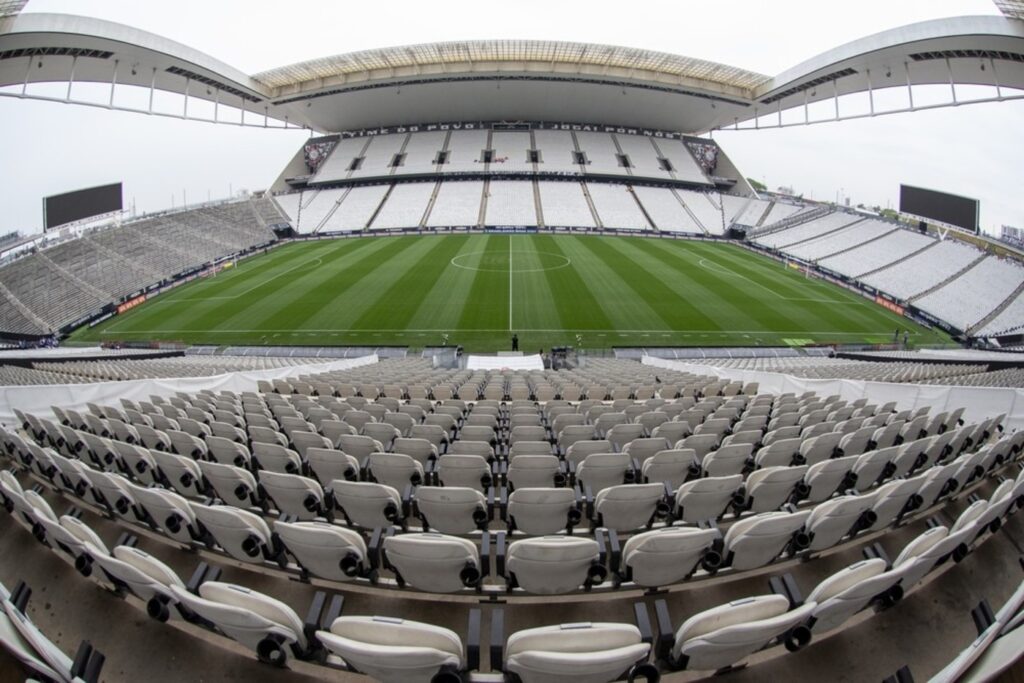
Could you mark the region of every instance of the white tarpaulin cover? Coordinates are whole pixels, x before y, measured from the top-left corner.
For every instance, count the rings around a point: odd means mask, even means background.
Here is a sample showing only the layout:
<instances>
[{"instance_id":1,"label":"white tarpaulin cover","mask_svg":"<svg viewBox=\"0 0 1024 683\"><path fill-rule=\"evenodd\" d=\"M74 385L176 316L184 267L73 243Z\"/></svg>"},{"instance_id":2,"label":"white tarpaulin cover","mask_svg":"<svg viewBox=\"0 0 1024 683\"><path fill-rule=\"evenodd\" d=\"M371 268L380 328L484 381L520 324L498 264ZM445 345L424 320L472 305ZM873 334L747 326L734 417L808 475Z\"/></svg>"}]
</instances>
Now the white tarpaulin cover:
<instances>
[{"instance_id":1,"label":"white tarpaulin cover","mask_svg":"<svg viewBox=\"0 0 1024 683\"><path fill-rule=\"evenodd\" d=\"M494 356L468 355L466 369L475 370L500 370L504 369L513 370L537 370L544 371L543 358L538 354L526 356Z\"/></svg>"},{"instance_id":2,"label":"white tarpaulin cover","mask_svg":"<svg viewBox=\"0 0 1024 683\"><path fill-rule=\"evenodd\" d=\"M239 392L256 390L258 380L285 379L358 367L379 362L375 353L364 357L325 363L316 363L256 371L234 372L213 376L57 385L0 386L0 424L13 425L17 423L14 409L44 417L53 418L51 406L78 411L87 410L87 403L119 406L122 398L134 401L149 400L150 396L168 397L178 392L193 393L205 390Z\"/></svg>"},{"instance_id":3,"label":"white tarpaulin cover","mask_svg":"<svg viewBox=\"0 0 1024 683\"><path fill-rule=\"evenodd\" d=\"M878 382L844 379L806 379L780 373L723 368L662 359L644 355L642 364L684 372L715 376L732 381L755 382L759 384L759 393L781 394L789 392L799 394L811 391L823 396L838 395L849 402L864 397L871 403L880 404L895 401L899 409L914 409L928 405L932 414L961 407L965 409L963 419L967 422L978 422L989 417L1005 414L1004 426L1008 432L1024 428L1024 389L944 386Z\"/></svg>"}]
</instances>

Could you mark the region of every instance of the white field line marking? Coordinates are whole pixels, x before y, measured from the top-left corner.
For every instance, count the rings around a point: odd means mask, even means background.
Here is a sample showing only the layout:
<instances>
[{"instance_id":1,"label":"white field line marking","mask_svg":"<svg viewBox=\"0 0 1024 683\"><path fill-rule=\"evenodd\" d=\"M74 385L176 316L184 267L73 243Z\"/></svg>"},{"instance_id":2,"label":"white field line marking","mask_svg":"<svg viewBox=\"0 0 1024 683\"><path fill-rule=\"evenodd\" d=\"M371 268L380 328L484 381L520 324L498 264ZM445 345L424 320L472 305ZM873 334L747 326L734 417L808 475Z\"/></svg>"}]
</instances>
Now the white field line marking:
<instances>
[{"instance_id":1,"label":"white field line marking","mask_svg":"<svg viewBox=\"0 0 1024 683\"><path fill-rule=\"evenodd\" d=\"M791 330L701 330L592 328L582 329L554 328L548 329L530 328L517 330L530 333L573 332L598 332L631 334L654 333L664 334L668 333L687 336L693 336L698 334L728 336L743 334L768 336L775 335L873 336L885 335L891 337L891 331L867 332L850 332ZM428 332L473 333L506 332L510 330L502 329L418 328L367 329L335 328L304 328L298 331L294 328L276 329L194 330L132 330L126 334L224 334L247 333L286 333L297 334L338 332L350 335L361 335L377 333L407 333ZM920 336L921 332L911 331L911 336ZM100 334L112 334L108 329Z\"/></svg>"},{"instance_id":2,"label":"white field line marking","mask_svg":"<svg viewBox=\"0 0 1024 683\"><path fill-rule=\"evenodd\" d=\"M513 273L512 268L512 237L510 233L508 242L509 250L509 324L509 332L512 332L512 306L513 302L512 289L512 277Z\"/></svg>"},{"instance_id":3,"label":"white field line marking","mask_svg":"<svg viewBox=\"0 0 1024 683\"><path fill-rule=\"evenodd\" d=\"M564 262L550 267L530 268L519 269L514 272L523 273L542 272L564 268L570 266L572 262L570 258L563 255L557 254L550 252L527 252L523 250L516 250L516 253L527 253L541 255L547 255L562 259ZM497 273L506 272L496 268L483 268L464 265L458 262L461 259L489 253L485 251L478 251L459 254L450 260L450 265L461 269L478 272L490 272Z\"/></svg>"},{"instance_id":4,"label":"white field line marking","mask_svg":"<svg viewBox=\"0 0 1024 683\"><path fill-rule=\"evenodd\" d=\"M323 265L323 257L318 257L295 265L277 274L266 279L262 279L257 283L246 289L234 295L226 296L194 297L173 299L168 301L189 301L194 302L212 300L230 300L239 298L246 295L265 284L271 282L300 268L312 265Z\"/></svg>"},{"instance_id":5,"label":"white field line marking","mask_svg":"<svg viewBox=\"0 0 1024 683\"><path fill-rule=\"evenodd\" d=\"M747 277L739 274L716 262L703 257L698 257L698 265L706 269L739 278L747 281L759 288L769 292L784 300L796 302L806 302L829 303L839 305L859 305L863 302L857 301L841 301L829 298L815 298L793 297L787 296L780 293L769 287L762 282L758 282Z\"/></svg>"}]
</instances>

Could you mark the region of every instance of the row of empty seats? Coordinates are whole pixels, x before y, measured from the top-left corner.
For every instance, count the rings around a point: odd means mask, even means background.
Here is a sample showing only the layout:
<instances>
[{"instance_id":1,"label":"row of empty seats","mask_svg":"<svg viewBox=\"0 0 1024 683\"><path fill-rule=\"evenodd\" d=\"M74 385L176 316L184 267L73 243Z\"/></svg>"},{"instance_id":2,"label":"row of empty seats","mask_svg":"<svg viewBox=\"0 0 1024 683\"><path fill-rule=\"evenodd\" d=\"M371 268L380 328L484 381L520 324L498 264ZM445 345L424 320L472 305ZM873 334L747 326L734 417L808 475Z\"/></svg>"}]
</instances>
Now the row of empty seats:
<instances>
[{"instance_id":1,"label":"row of empty seats","mask_svg":"<svg viewBox=\"0 0 1024 683\"><path fill-rule=\"evenodd\" d=\"M523 174L546 173L617 176L680 181L710 185L709 181L683 140L629 134L586 131L577 132L554 130L520 131L495 131L480 129L383 134L339 140L330 155L317 170L313 183L327 183L350 179L460 173Z\"/></svg>"},{"instance_id":2,"label":"row of empty seats","mask_svg":"<svg viewBox=\"0 0 1024 683\"><path fill-rule=\"evenodd\" d=\"M0 282L6 292L0 298L0 320L4 332L39 335L54 331L99 310L105 305L180 273L228 255L270 242L275 238L268 226L266 216L279 215L269 198L233 202L137 220L118 227L106 228L31 254L0 267ZM12 298L31 311L35 319L25 315L13 302Z\"/></svg>"},{"instance_id":3,"label":"row of empty seats","mask_svg":"<svg viewBox=\"0 0 1024 683\"><path fill-rule=\"evenodd\" d=\"M681 233L722 235L726 224L721 209L703 193L677 188L638 186L596 182L528 180L447 180L443 182L416 182L324 189L279 195L275 198L300 234L429 227L508 226L656 230Z\"/></svg>"},{"instance_id":4,"label":"row of empty seats","mask_svg":"<svg viewBox=\"0 0 1024 683\"><path fill-rule=\"evenodd\" d=\"M1005 481L988 500L976 499L948 526L935 524L905 545L894 561L877 545L865 551L866 559L848 566L818 582L805 598L791 577L772 582L773 594L739 599L693 615L676 628L666 604L656 604L656 633L645 606L636 606L637 624L592 623L524 629L504 638L503 611L492 612L490 669L515 674L524 682L553 680L612 681L624 673L657 681L657 671L712 671L735 664L763 648L779 645L792 652L807 646L815 638L840 628L856 614L874 605L881 609L895 605L948 559L962 560L979 540L1001 527L1005 517L1021 507L1024 476L1016 483ZM39 492L23 488L10 472L0 473L0 494L9 513L42 542L66 557L83 574L138 598L151 618L212 627L255 652L261 660L281 666L290 659L307 660L369 674L380 681L432 680L439 671L465 676L480 668L479 613L472 610L466 641L452 630L388 617L342 615L343 601L318 592L304 620L290 606L272 597L238 585L219 582L220 570L201 563L187 584L169 566L138 548L138 538L125 535L111 548L75 513L58 517ZM437 560L414 567L423 576L441 570ZM551 563L536 569L552 573Z\"/></svg>"}]
</instances>

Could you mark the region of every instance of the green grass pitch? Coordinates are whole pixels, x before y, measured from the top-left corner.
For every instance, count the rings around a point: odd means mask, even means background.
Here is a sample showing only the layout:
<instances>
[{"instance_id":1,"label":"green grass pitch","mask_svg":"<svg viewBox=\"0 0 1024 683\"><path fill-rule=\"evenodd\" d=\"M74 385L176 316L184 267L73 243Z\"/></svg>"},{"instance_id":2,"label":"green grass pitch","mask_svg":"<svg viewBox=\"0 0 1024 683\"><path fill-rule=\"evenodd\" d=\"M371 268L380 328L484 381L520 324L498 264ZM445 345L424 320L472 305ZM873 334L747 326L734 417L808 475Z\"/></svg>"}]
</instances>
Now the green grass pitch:
<instances>
[{"instance_id":1,"label":"green grass pitch","mask_svg":"<svg viewBox=\"0 0 1024 683\"><path fill-rule=\"evenodd\" d=\"M575 343L578 334L585 348L632 346L800 345L811 343L891 343L894 329L908 330L913 343L939 343L946 339L841 288L807 277L774 261L729 244L678 240L574 235L476 234L354 238L289 244L216 275L180 287L96 327L79 331L73 339L84 341L170 340L191 343L277 345L399 345L417 348L441 343L443 334L472 352L507 349L514 331L524 351Z\"/></svg>"}]
</instances>

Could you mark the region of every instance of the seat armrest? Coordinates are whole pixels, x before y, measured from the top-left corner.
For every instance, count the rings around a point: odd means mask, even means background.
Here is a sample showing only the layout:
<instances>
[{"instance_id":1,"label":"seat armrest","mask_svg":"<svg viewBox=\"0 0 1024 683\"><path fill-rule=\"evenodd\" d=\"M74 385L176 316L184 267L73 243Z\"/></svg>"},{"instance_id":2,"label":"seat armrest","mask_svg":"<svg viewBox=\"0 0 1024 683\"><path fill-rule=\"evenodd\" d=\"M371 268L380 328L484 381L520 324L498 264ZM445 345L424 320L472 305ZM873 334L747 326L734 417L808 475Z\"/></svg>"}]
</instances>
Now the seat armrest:
<instances>
[{"instance_id":1,"label":"seat armrest","mask_svg":"<svg viewBox=\"0 0 1024 683\"><path fill-rule=\"evenodd\" d=\"M494 609L491 614L490 639L490 665L492 671L504 671L504 609Z\"/></svg>"},{"instance_id":2,"label":"seat armrest","mask_svg":"<svg viewBox=\"0 0 1024 683\"><path fill-rule=\"evenodd\" d=\"M478 607L470 610L468 620L466 643L466 671L475 671L479 669L480 664L481 618L481 611Z\"/></svg>"}]
</instances>

